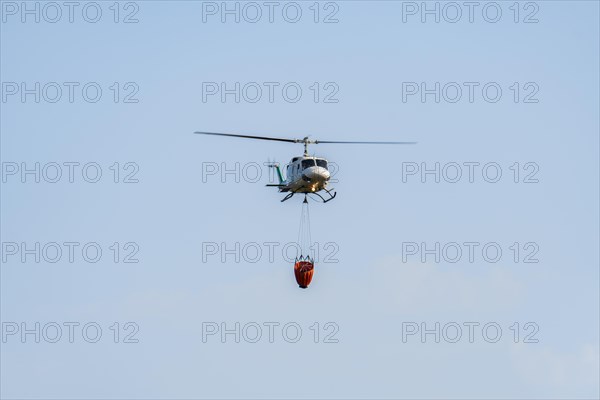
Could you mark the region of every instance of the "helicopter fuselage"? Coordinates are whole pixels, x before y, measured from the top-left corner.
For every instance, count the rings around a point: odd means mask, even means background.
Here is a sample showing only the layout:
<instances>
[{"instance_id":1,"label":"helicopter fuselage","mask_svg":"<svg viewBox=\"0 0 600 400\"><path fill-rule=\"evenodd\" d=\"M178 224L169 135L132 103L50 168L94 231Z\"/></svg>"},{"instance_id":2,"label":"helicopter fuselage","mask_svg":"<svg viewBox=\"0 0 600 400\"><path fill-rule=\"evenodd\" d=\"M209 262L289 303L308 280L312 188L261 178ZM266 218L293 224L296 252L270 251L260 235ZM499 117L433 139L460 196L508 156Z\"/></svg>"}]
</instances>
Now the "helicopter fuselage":
<instances>
[{"instance_id":1,"label":"helicopter fuselage","mask_svg":"<svg viewBox=\"0 0 600 400\"><path fill-rule=\"evenodd\" d=\"M305 193L315 193L325 189L329 182L331 175L328 169L328 164L326 159L317 157L303 156L294 157L286 167L286 176L284 181L282 175L278 186L280 192Z\"/></svg>"}]
</instances>

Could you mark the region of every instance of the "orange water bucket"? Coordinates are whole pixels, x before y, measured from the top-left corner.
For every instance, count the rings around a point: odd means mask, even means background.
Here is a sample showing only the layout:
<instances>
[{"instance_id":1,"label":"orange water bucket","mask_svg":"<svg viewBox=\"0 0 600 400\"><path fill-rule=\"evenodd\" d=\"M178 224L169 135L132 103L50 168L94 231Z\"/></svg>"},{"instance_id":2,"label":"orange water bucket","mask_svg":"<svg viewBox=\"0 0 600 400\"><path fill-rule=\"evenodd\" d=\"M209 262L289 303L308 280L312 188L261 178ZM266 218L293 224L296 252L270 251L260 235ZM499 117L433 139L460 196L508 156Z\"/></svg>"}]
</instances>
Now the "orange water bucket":
<instances>
[{"instance_id":1,"label":"orange water bucket","mask_svg":"<svg viewBox=\"0 0 600 400\"><path fill-rule=\"evenodd\" d=\"M314 270L314 263L311 261L295 261L294 271L296 280L300 288L306 289L311 282L313 276Z\"/></svg>"}]
</instances>

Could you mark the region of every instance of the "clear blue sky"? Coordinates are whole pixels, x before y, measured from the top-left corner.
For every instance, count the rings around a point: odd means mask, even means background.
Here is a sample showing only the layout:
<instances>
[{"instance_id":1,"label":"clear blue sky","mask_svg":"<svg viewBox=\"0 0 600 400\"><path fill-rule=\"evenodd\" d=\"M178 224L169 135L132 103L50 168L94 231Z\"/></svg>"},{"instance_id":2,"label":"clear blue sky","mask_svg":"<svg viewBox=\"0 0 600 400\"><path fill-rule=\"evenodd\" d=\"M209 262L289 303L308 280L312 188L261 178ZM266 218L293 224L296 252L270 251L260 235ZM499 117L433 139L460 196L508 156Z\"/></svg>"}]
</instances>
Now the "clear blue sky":
<instances>
[{"instance_id":1,"label":"clear blue sky","mask_svg":"<svg viewBox=\"0 0 600 400\"><path fill-rule=\"evenodd\" d=\"M104 174L98 183L85 183L77 169L74 183L68 183L66 166L60 182L21 183L19 175L7 175L2 187L1 226L4 259L1 270L1 316L4 331L24 321L30 329L36 323L95 322L104 330L100 341L88 344L76 329L74 343L68 343L66 327L58 344L10 335L1 346L1 397L12 398L599 398L599 7L596 1L542 1L520 5L517 24L513 2L498 2L502 15L496 24L482 17L483 1L474 11L472 24L463 5L461 20L451 23L455 10L443 8L440 23L409 13L422 3L347 1L320 5L319 23L314 23L314 2L299 2L303 14L298 24L285 21L279 5L270 24L266 6L258 23L220 21L220 14L203 16L202 1L121 3L117 24L111 2L99 2L103 14L97 24L85 21L78 6L70 23L66 6L58 23L50 23L56 10L42 9L39 24L28 14L21 23L21 2L2 2L1 38L1 155L5 174L12 166L57 163L98 163ZM418 140L417 146L389 147L314 146L310 151L337 163L338 197L327 205L311 203L312 235L324 255L326 242L333 242L338 263L319 261L309 290L299 290L279 246L271 262L263 243L296 241L301 198L283 202L264 176L256 183L202 176L203 163L248 165L274 159L284 163L303 150L299 145L193 136L195 129L333 140ZM72 264L65 253L56 264L8 254L7 243L98 242L104 253L99 263L84 262L79 249ZM466 162L497 163L503 172L499 183L487 183L478 168L473 182L422 182L419 175L402 178L403 165L449 166ZM203 102L203 82L279 83L272 104L265 90L257 103L210 96ZM481 242L473 264L464 256L456 263L402 254L407 242L434 244ZM210 255L203 263L203 243L260 243L264 253L257 263ZM214 335L201 340L205 322L263 326L263 337L257 343ZM456 343L413 335L402 341L406 323L463 327L463 337ZM433 95L403 97L403 82L426 82L428 88L456 81L463 89L463 98L451 104L453 84L437 104ZM287 343L277 329L273 344L267 340L267 322L297 323L304 333L297 343ZM64 93L55 104L52 84L36 103L33 95L11 94L24 81L29 89L56 81ZM113 343L112 324L119 321L122 342L127 321L138 324L137 343ZM120 243L120 261L131 249L122 249L126 242L138 243L137 263L113 263L112 243ZM495 264L481 258L482 244L497 242L504 254ZM296 104L282 99L281 86L295 81L304 91ZM485 341L479 329L487 323L497 323L503 334L496 344ZM102 98L94 104L82 98L81 88L90 81L102 88ZM495 81L503 95L495 104L482 98L481 87ZM136 183L114 183L112 165L119 161L120 180L137 164ZM324 343L326 322L337 324L336 343ZM526 322L537 324L536 343L524 343ZM524 183L527 162L536 164L538 183ZM536 263L523 263L529 241L537 245ZM465 82L478 82L473 102L469 102ZM467 322L480 323L470 344ZM64 82L76 82L72 104ZM313 82L319 82L320 102L313 102ZM519 183L513 183L513 163L519 162ZM336 103L321 102L334 87ZM520 247L518 264L510 247L517 241ZM319 344L313 341L314 322L319 322ZM136 103L122 102L137 87ZM519 344L513 338L514 322L519 322ZM331 12L338 23L322 23ZM533 91L537 103L523 102ZM138 23L121 23L130 14ZM519 88L518 102L514 103L515 81ZM114 81L120 88L116 104Z\"/></svg>"}]
</instances>

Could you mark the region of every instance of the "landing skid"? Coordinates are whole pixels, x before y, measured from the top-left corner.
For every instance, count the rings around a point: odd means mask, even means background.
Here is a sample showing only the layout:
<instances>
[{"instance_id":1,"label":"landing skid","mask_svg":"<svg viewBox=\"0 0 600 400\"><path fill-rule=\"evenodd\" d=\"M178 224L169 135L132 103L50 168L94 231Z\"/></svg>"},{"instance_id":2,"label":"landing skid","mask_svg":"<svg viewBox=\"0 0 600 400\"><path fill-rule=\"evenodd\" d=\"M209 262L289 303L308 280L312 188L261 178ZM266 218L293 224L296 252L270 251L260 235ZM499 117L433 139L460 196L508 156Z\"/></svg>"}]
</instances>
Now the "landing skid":
<instances>
[{"instance_id":1,"label":"landing skid","mask_svg":"<svg viewBox=\"0 0 600 400\"><path fill-rule=\"evenodd\" d=\"M285 196L281 201L282 202L283 202L291 198L295 193L296 192L291 192Z\"/></svg>"},{"instance_id":2,"label":"landing skid","mask_svg":"<svg viewBox=\"0 0 600 400\"><path fill-rule=\"evenodd\" d=\"M330 196L326 199L318 193L309 193L317 196L321 199L323 203L326 203L332 200L336 197L337 193L338 192L333 192L333 195L330 190L324 189L323 189Z\"/></svg>"},{"instance_id":3,"label":"landing skid","mask_svg":"<svg viewBox=\"0 0 600 400\"><path fill-rule=\"evenodd\" d=\"M315 193L305 193L305 197L304 202L307 202L305 198L309 195L314 195L319 197L323 203L326 203L332 200L336 197L337 193L338 192L333 192L333 194L332 195L332 190L322 189L327 193L329 197L326 199L318 193L314 192ZM286 202L284 201L288 200L293 197L296 193L297 192L291 192L285 196L281 201L282 202Z\"/></svg>"}]
</instances>

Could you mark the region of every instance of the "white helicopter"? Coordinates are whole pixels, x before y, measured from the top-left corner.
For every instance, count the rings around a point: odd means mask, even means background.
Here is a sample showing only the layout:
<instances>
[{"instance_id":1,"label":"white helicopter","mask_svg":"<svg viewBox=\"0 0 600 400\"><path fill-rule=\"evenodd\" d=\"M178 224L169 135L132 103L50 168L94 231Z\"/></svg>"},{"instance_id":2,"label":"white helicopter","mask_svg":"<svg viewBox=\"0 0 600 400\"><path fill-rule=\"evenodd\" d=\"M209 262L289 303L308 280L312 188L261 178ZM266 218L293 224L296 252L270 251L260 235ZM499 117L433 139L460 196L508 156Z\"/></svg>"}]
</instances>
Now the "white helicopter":
<instances>
[{"instance_id":1,"label":"white helicopter","mask_svg":"<svg viewBox=\"0 0 600 400\"><path fill-rule=\"evenodd\" d=\"M288 200L296 193L304 193L306 203L306 195L313 194L317 196L325 203L334 199L337 193L327 187L331 176L328 167L328 163L326 159L318 157L311 157L308 153L308 144L379 144L383 145L390 144L394 145L401 144L415 144L418 142L383 142L349 141L330 141L312 140L307 137L300 139L293 139L234 134L207 132L200 132L198 131L194 134L223 136L254 139L286 142L293 143L304 143L304 153L302 156L294 157L286 167L286 178L283 177L279 163L272 163L268 165L276 169L279 180L279 184L267 184L266 186L278 188L280 193L289 192L280 202ZM329 195L325 198L317 192L324 191Z\"/></svg>"}]
</instances>

